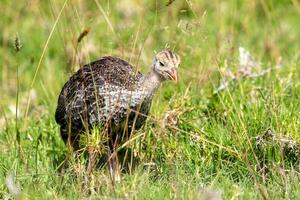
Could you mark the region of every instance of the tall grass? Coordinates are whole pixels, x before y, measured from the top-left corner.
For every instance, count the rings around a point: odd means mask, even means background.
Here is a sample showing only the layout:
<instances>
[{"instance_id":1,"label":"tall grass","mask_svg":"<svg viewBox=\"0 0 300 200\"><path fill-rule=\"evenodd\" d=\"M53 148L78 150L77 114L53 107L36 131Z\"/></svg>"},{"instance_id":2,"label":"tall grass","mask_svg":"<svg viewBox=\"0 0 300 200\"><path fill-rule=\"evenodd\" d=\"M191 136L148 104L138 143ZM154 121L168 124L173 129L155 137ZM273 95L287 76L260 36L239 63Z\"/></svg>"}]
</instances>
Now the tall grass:
<instances>
[{"instance_id":1,"label":"tall grass","mask_svg":"<svg viewBox=\"0 0 300 200\"><path fill-rule=\"evenodd\" d=\"M200 0L174 1L97 1L68 0L64 1L42 1L30 0L25 2L3 0L0 5L3 12L0 22L0 83L0 199L10 199L15 195L7 186L13 186L23 194L17 198L30 199L81 199L85 198L172 199L199 199L211 192L216 196L220 194L225 199L296 199L300 198L299 181L299 156L298 152L299 132L299 96L300 92L299 59L299 3L295 1L260 1L204 1ZM166 83L160 89L153 102L150 115L144 128L135 133L124 146L132 148L131 156L138 160L137 165L129 164L129 171L123 174L120 184L112 185L106 168L96 169L88 176L85 169L86 158L73 159L62 174L60 169L66 155L72 158L60 137L58 127L54 119L57 98L62 86L80 65L106 55L114 55L129 61L142 71L146 72L155 52L166 47L173 49L183 58L179 73L179 84ZM233 81L222 91L214 93L226 75L229 68L234 75L239 75L239 50L241 46L249 50L257 62L261 62L261 70L271 68L270 72L258 77L241 77ZM14 50L14 39L17 34L23 46L17 54ZM293 142L291 153L286 151L282 141ZM78 44L77 40L80 34L90 28L90 32ZM274 66L281 56L283 66L276 70ZM269 130L271 140L266 138ZM15 145L19 139L20 149Z\"/></svg>"}]
</instances>

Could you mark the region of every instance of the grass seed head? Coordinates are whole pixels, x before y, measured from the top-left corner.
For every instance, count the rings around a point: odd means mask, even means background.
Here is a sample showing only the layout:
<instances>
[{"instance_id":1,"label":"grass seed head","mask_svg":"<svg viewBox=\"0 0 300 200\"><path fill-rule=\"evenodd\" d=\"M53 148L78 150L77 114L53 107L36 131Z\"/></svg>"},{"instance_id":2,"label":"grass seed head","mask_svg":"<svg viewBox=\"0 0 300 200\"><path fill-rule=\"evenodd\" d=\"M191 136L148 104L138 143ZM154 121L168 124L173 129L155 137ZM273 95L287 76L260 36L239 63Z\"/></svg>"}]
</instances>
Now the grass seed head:
<instances>
[{"instance_id":1,"label":"grass seed head","mask_svg":"<svg viewBox=\"0 0 300 200\"><path fill-rule=\"evenodd\" d=\"M22 45L18 36L16 36L14 40L14 48L16 52L19 52L22 46Z\"/></svg>"},{"instance_id":2,"label":"grass seed head","mask_svg":"<svg viewBox=\"0 0 300 200\"><path fill-rule=\"evenodd\" d=\"M80 43L85 36L87 36L91 29L89 27L85 29L84 28L83 33L82 31L77 40L77 43Z\"/></svg>"}]
</instances>

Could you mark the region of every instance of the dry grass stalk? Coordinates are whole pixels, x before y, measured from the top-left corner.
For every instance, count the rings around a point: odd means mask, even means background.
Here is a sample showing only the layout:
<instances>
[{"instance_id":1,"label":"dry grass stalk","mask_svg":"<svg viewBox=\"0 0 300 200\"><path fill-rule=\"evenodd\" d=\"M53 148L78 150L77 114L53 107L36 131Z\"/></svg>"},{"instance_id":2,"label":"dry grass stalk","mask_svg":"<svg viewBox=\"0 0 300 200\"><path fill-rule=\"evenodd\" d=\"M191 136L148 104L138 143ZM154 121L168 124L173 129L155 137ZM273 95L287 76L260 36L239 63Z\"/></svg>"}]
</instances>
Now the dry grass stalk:
<instances>
[{"instance_id":1,"label":"dry grass stalk","mask_svg":"<svg viewBox=\"0 0 300 200\"><path fill-rule=\"evenodd\" d=\"M241 79L244 78L255 78L263 76L271 72L273 68L274 69L276 70L280 68L281 68L282 59L283 58L279 57L275 66L276 67L269 67L265 69L262 69L261 64L261 63L255 60L250 53L250 52L243 47L239 47L239 63L237 72L232 71L227 65L226 59L225 62L225 69L223 73L222 72L223 77L220 82L221 82L217 89L213 93L218 93L228 88L231 83Z\"/></svg>"}]
</instances>

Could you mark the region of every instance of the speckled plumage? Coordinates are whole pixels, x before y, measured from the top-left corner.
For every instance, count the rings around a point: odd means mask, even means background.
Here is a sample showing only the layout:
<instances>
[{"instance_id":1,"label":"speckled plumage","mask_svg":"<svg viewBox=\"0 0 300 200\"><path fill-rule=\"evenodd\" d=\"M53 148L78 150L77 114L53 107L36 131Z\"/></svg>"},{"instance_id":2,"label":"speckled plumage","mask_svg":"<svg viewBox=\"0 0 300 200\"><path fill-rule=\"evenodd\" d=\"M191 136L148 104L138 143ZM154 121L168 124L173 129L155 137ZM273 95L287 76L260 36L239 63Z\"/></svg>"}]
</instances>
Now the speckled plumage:
<instances>
[{"instance_id":1,"label":"speckled plumage","mask_svg":"<svg viewBox=\"0 0 300 200\"><path fill-rule=\"evenodd\" d=\"M143 76L140 72L136 72L134 68L127 62L115 57L105 57L84 66L76 72L64 86L59 97L57 109L55 115L56 122L61 125L61 135L66 143L69 131L71 141L78 140L79 133L90 129L92 126L100 124L104 126L110 122L112 126L112 134L125 128L124 123L128 116L128 123L126 132L130 134L134 120L135 122L134 129L139 129L145 120L150 108L152 98L152 94L148 93L142 89L142 85ZM68 131L68 126L71 129ZM136 115L136 121L134 119Z\"/></svg>"}]
</instances>

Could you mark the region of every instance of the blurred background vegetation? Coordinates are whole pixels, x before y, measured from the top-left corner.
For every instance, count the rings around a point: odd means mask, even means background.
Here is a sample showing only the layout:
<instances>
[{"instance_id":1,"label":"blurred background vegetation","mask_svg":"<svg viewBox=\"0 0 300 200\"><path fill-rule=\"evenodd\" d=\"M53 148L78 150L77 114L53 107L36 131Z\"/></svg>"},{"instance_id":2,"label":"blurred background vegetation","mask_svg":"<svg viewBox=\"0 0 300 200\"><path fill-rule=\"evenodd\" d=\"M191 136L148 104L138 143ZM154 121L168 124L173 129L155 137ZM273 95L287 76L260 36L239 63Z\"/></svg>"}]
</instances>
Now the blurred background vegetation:
<instances>
[{"instance_id":1,"label":"blurred background vegetation","mask_svg":"<svg viewBox=\"0 0 300 200\"><path fill-rule=\"evenodd\" d=\"M221 195L225 199L296 199L300 197L299 182L298 142L300 138L299 104L300 84L299 68L300 50L300 2L296 0L251 0L247 1L231 0L226 1L214 0L148 0L144 1L132 0L113 1L109 0L49 0L45 1L33 0L24 1L2 0L0 4L1 13L0 25L0 198L7 199L20 195L24 199L80 199L84 198L165 199L198 199L208 194ZM82 163L73 163L62 177L58 169L66 151L54 119L57 98L62 86L81 65L106 55L114 55L127 60L143 72L147 71L155 53L164 48L171 48L180 55L182 62L180 67L178 84L166 83L155 98L149 120L145 128L137 133L138 137L130 144L140 161L137 169L125 174L120 184L114 186L109 182L108 173L103 169L95 171L87 185ZM254 78L241 78L223 91L214 93L228 69L237 75L239 68L239 47L245 47L260 64L262 69L272 69L270 73ZM258 147L256 141L271 132L271 137L279 137L278 141L288 140L293 143L291 153L286 154L280 142L270 142ZM20 190L16 195L9 189L7 179L13 173L14 188ZM78 43L78 38L84 32L88 34ZM20 51L15 51L16 43L20 43ZM272 68L281 61L281 69ZM78 175L73 175L74 169Z\"/></svg>"}]
</instances>

